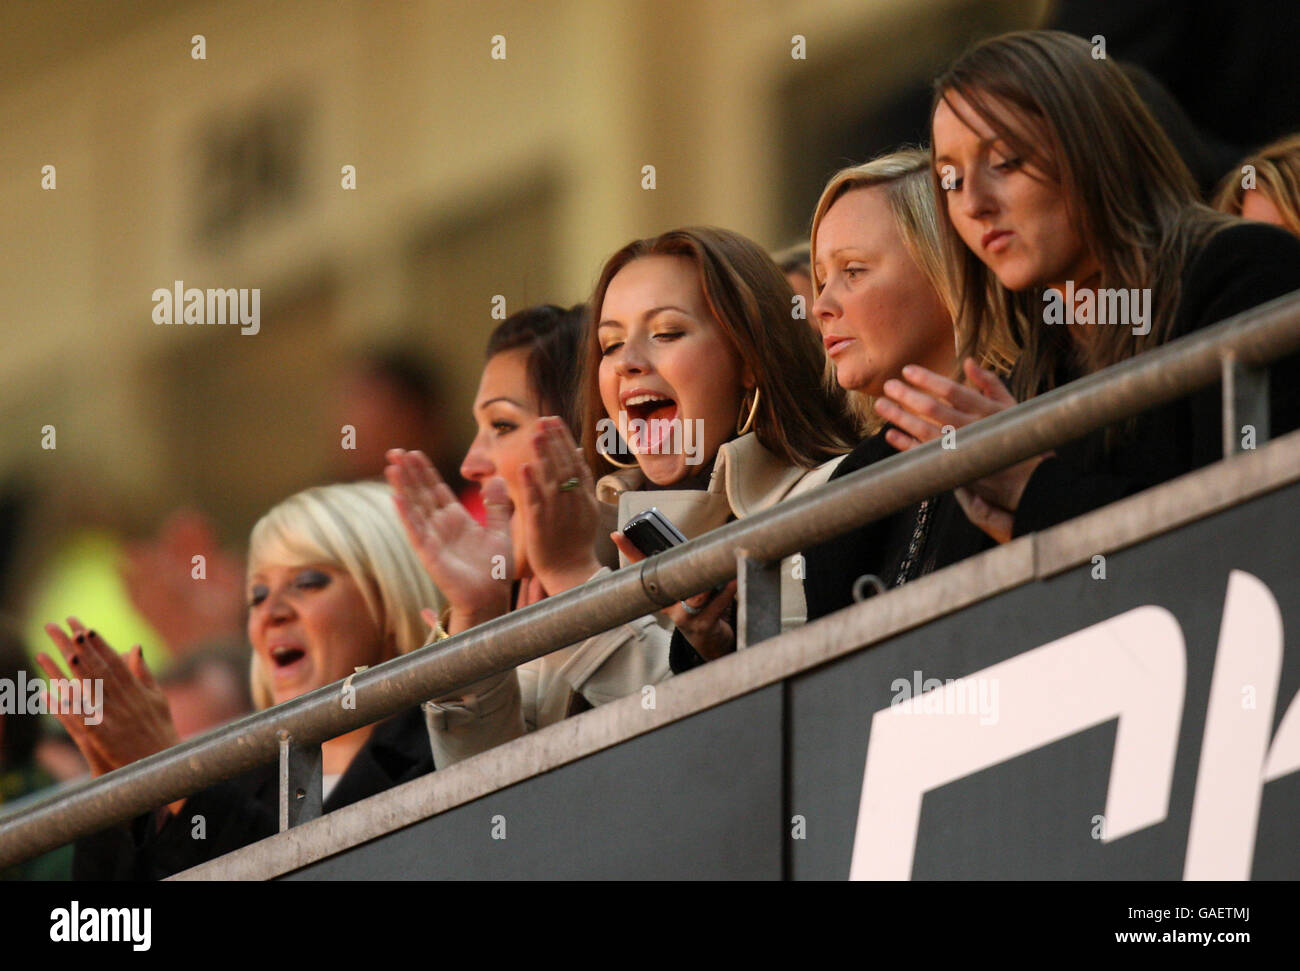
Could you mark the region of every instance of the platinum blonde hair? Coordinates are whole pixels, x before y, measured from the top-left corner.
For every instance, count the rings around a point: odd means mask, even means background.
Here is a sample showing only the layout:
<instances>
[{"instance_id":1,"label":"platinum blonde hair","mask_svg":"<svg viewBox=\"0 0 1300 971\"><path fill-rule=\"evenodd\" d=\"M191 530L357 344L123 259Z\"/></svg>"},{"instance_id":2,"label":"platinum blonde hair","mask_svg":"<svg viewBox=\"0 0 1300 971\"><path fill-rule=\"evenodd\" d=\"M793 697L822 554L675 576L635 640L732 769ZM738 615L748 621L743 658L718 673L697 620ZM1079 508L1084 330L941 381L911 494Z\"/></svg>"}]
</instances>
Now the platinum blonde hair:
<instances>
[{"instance_id":1,"label":"platinum blonde hair","mask_svg":"<svg viewBox=\"0 0 1300 971\"><path fill-rule=\"evenodd\" d=\"M441 614L445 600L433 584L408 541L388 487L379 481L318 486L295 494L268 511L253 528L250 539L248 574L269 566L330 565L348 572L360 590L371 616L397 656L418 648L431 638L419 611L427 607ZM250 674L252 696L257 709L270 707L272 695L259 655L254 651Z\"/></svg>"}]
</instances>

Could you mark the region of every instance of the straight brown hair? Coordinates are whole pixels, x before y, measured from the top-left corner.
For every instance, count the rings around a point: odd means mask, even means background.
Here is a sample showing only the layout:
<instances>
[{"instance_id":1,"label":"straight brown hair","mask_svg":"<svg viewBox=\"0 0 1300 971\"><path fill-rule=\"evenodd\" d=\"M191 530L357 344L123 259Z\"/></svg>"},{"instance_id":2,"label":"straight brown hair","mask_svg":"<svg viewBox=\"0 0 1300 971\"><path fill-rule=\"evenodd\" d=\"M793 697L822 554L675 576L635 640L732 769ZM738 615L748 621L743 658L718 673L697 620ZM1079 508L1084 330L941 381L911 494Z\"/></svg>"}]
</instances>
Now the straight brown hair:
<instances>
[{"instance_id":1,"label":"straight brown hair","mask_svg":"<svg viewBox=\"0 0 1300 971\"><path fill-rule=\"evenodd\" d=\"M760 395L753 427L762 446L788 464L810 469L849 450L858 439L842 388L825 386L822 379L824 351L806 321L792 316L794 291L779 268L761 247L738 233L714 227L687 227L626 244L605 262L590 300L584 342L581 392L583 399L583 447L588 461L598 475L615 469L596 448L598 422L606 416L599 389L600 347L597 332L607 288L616 274L633 261L647 256L678 256L688 258L696 269L707 308L755 377Z\"/></svg>"},{"instance_id":2,"label":"straight brown hair","mask_svg":"<svg viewBox=\"0 0 1300 971\"><path fill-rule=\"evenodd\" d=\"M940 172L932 168L931 179L958 291L959 329L966 343L961 356L969 353L1003 327L1022 347L1011 391L1021 400L1052 388L1059 373L1090 373L1168 341L1179 305L1181 272L1191 253L1232 220L1202 204L1190 172L1121 69L1105 57L1093 57L1093 47L1082 38L1059 31L1020 31L988 39L963 54L934 82L931 121L941 102L961 118L948 95L958 93L1016 154L1062 188L1070 218L1101 271L1098 288L1151 289L1153 307L1150 333L1136 337L1128 327L1094 327L1082 347L1064 328L1043 325L1041 288L1010 292L956 234L948 214Z\"/></svg>"}]
</instances>

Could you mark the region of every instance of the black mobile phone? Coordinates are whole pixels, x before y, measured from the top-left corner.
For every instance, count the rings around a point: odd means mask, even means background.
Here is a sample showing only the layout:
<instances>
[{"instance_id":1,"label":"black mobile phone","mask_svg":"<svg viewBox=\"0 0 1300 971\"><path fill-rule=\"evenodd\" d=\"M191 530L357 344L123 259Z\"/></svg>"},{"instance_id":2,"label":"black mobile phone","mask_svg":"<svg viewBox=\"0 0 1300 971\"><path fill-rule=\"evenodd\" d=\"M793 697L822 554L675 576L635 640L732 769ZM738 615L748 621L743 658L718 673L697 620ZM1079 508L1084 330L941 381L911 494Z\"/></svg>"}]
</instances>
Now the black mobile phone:
<instances>
[{"instance_id":1,"label":"black mobile phone","mask_svg":"<svg viewBox=\"0 0 1300 971\"><path fill-rule=\"evenodd\" d=\"M622 528L623 533L637 549L647 556L651 556L686 542L686 538L669 519L656 508L652 507L630 519Z\"/></svg>"}]
</instances>

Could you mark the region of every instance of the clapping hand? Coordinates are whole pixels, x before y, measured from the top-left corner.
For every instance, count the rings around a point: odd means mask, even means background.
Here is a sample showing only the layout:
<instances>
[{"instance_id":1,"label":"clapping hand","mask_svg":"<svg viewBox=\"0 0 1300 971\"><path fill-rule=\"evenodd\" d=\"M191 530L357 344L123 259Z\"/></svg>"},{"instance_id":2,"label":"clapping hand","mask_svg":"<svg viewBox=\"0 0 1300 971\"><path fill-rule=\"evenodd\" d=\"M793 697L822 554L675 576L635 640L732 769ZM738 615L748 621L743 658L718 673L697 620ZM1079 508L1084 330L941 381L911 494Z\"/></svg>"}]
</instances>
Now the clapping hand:
<instances>
[{"instance_id":1,"label":"clapping hand","mask_svg":"<svg viewBox=\"0 0 1300 971\"><path fill-rule=\"evenodd\" d=\"M88 630L75 618L67 618L71 637L58 624L47 624L44 628L68 665L72 679L102 686L102 694L90 692L100 707L88 710L86 693L82 695L82 712L64 711L66 699L51 696L49 708L87 760L93 776L99 776L179 743L166 698L145 664L139 645L124 657L112 649L96 631ZM56 684L67 677L49 655L40 653L36 662Z\"/></svg>"},{"instance_id":2,"label":"clapping hand","mask_svg":"<svg viewBox=\"0 0 1300 971\"><path fill-rule=\"evenodd\" d=\"M903 369L903 380L891 379L884 384L885 396L874 401L877 412L896 427L887 431L886 440L901 452L941 436L946 425L958 429L1014 406L1017 402L997 376L967 359L962 365L970 385L964 385L916 365L909 365ZM1007 542L1013 536L1014 516L1033 470L1052 453L1045 453L956 489L955 494L971 522L999 542Z\"/></svg>"},{"instance_id":3,"label":"clapping hand","mask_svg":"<svg viewBox=\"0 0 1300 971\"><path fill-rule=\"evenodd\" d=\"M481 526L456 498L424 454L396 449L387 452L386 478L393 490L395 503L409 539L431 579L452 606L447 632L454 634L506 613L510 606L511 547L510 522L513 508L501 477L489 478L482 488L486 522Z\"/></svg>"},{"instance_id":4,"label":"clapping hand","mask_svg":"<svg viewBox=\"0 0 1300 971\"><path fill-rule=\"evenodd\" d=\"M528 565L548 594L553 595L583 584L601 568L593 548L599 521L599 507L591 471L563 421L553 416L538 420L533 440L534 458L520 468L523 483L521 516Z\"/></svg>"}]
</instances>

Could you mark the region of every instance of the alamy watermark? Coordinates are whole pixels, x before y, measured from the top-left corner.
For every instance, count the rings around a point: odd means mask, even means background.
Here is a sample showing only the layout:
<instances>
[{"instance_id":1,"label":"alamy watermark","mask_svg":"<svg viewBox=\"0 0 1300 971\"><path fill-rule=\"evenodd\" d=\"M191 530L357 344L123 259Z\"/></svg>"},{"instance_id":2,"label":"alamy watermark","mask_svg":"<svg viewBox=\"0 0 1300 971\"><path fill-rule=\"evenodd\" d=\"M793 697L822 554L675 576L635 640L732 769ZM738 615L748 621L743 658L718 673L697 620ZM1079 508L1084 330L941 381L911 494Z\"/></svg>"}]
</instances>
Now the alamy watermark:
<instances>
[{"instance_id":1,"label":"alamy watermark","mask_svg":"<svg viewBox=\"0 0 1300 971\"><path fill-rule=\"evenodd\" d=\"M19 669L16 679L0 679L0 715L43 715L48 714L81 715L85 725L100 725L103 717L103 679L51 679L48 695L44 690L45 680L41 678L28 679L25 671Z\"/></svg>"},{"instance_id":2,"label":"alamy watermark","mask_svg":"<svg viewBox=\"0 0 1300 971\"><path fill-rule=\"evenodd\" d=\"M1043 299L1046 305L1043 312L1044 323L1051 325L1110 325L1131 327L1134 336L1143 336L1151 332L1151 289L1099 289L1083 288L1076 291L1074 281L1067 281L1064 294L1060 290L1052 288L1044 290Z\"/></svg>"},{"instance_id":3,"label":"alamy watermark","mask_svg":"<svg viewBox=\"0 0 1300 971\"><path fill-rule=\"evenodd\" d=\"M151 908L145 907L116 908L102 907L83 907L74 899L67 908L54 908L49 915L51 923L49 937L52 942L113 942L130 943L135 952L148 951L151 946Z\"/></svg>"},{"instance_id":4,"label":"alamy watermark","mask_svg":"<svg viewBox=\"0 0 1300 971\"><path fill-rule=\"evenodd\" d=\"M597 450L606 455L618 454L622 450L620 436L635 454L683 454L687 466L701 464L704 432L702 419L684 420L675 416L669 419L651 418L628 418L626 412L620 412L618 420L607 418L600 419L597 424Z\"/></svg>"},{"instance_id":5,"label":"alamy watermark","mask_svg":"<svg viewBox=\"0 0 1300 971\"><path fill-rule=\"evenodd\" d=\"M997 679L986 678L940 679L934 678L922 679L922 671L912 671L912 681L902 677L892 680L890 687L892 692L891 705L909 714L978 715L980 725L996 724L999 719L999 687Z\"/></svg>"},{"instance_id":6,"label":"alamy watermark","mask_svg":"<svg viewBox=\"0 0 1300 971\"><path fill-rule=\"evenodd\" d=\"M173 288L159 288L153 291L151 298L155 305L152 312L152 318L156 325L238 325L242 336L256 335L260 329L260 289L211 288L204 290L197 288L186 288L181 280L175 280Z\"/></svg>"}]
</instances>

